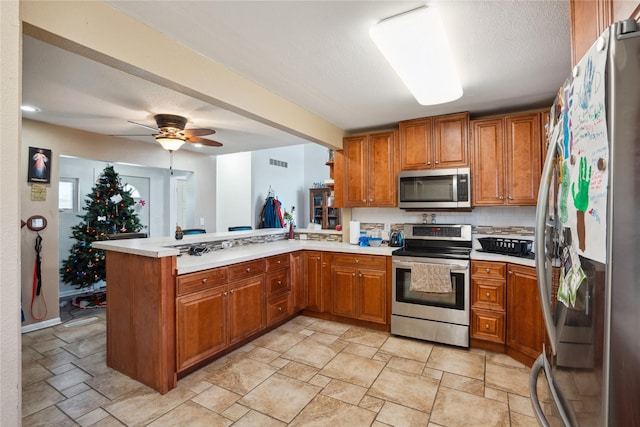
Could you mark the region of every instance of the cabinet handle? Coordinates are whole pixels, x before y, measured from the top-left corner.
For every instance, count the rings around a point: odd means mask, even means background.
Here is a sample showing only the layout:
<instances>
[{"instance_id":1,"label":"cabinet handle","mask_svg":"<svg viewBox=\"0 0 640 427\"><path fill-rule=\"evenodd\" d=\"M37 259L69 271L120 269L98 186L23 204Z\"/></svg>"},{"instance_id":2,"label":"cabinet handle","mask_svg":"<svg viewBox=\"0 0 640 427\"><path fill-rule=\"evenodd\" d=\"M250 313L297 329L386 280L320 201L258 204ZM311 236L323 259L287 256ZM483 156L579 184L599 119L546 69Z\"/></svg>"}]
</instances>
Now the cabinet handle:
<instances>
[{"instance_id":1,"label":"cabinet handle","mask_svg":"<svg viewBox=\"0 0 640 427\"><path fill-rule=\"evenodd\" d=\"M491 269L490 271L490 268L486 268L486 272L489 273L490 273Z\"/></svg>"},{"instance_id":2,"label":"cabinet handle","mask_svg":"<svg viewBox=\"0 0 640 427\"><path fill-rule=\"evenodd\" d=\"M235 290L234 291L233 289L229 291L231 292L229 293L234 294Z\"/></svg>"},{"instance_id":3,"label":"cabinet handle","mask_svg":"<svg viewBox=\"0 0 640 427\"><path fill-rule=\"evenodd\" d=\"M431 162L429 161L428 160L427 165L431 165Z\"/></svg>"},{"instance_id":4,"label":"cabinet handle","mask_svg":"<svg viewBox=\"0 0 640 427\"><path fill-rule=\"evenodd\" d=\"M361 278L364 276L360 273L359 276Z\"/></svg>"},{"instance_id":5,"label":"cabinet handle","mask_svg":"<svg viewBox=\"0 0 640 427\"><path fill-rule=\"evenodd\" d=\"M508 197L509 200L513 200L513 198L511 195L509 196Z\"/></svg>"},{"instance_id":6,"label":"cabinet handle","mask_svg":"<svg viewBox=\"0 0 640 427\"><path fill-rule=\"evenodd\" d=\"M485 329L489 329L489 324L487 324L489 323L485 324Z\"/></svg>"},{"instance_id":7,"label":"cabinet handle","mask_svg":"<svg viewBox=\"0 0 640 427\"><path fill-rule=\"evenodd\" d=\"M246 270L246 272L250 272L251 268L249 267L247 267Z\"/></svg>"},{"instance_id":8,"label":"cabinet handle","mask_svg":"<svg viewBox=\"0 0 640 427\"><path fill-rule=\"evenodd\" d=\"M436 160L435 163L436 165L439 164L439 161Z\"/></svg>"},{"instance_id":9,"label":"cabinet handle","mask_svg":"<svg viewBox=\"0 0 640 427\"><path fill-rule=\"evenodd\" d=\"M207 278L203 278L202 281L203 284L207 283L208 278L207 280Z\"/></svg>"},{"instance_id":10,"label":"cabinet handle","mask_svg":"<svg viewBox=\"0 0 640 427\"><path fill-rule=\"evenodd\" d=\"M355 277L355 273L352 273L352 277Z\"/></svg>"},{"instance_id":11,"label":"cabinet handle","mask_svg":"<svg viewBox=\"0 0 640 427\"><path fill-rule=\"evenodd\" d=\"M278 311L281 312L282 312L282 307L278 307Z\"/></svg>"},{"instance_id":12,"label":"cabinet handle","mask_svg":"<svg viewBox=\"0 0 640 427\"><path fill-rule=\"evenodd\" d=\"M223 296L226 296L224 297L228 296L228 292L224 291L226 292L223 292Z\"/></svg>"},{"instance_id":13,"label":"cabinet handle","mask_svg":"<svg viewBox=\"0 0 640 427\"><path fill-rule=\"evenodd\" d=\"M502 196L499 196L500 201L501 200L504 200L504 196L500 195Z\"/></svg>"},{"instance_id":14,"label":"cabinet handle","mask_svg":"<svg viewBox=\"0 0 640 427\"><path fill-rule=\"evenodd\" d=\"M508 274L511 275L513 274L513 271L509 271Z\"/></svg>"},{"instance_id":15,"label":"cabinet handle","mask_svg":"<svg viewBox=\"0 0 640 427\"><path fill-rule=\"evenodd\" d=\"M486 297L489 298L490 297L490 293L488 292L486 292Z\"/></svg>"},{"instance_id":16,"label":"cabinet handle","mask_svg":"<svg viewBox=\"0 0 640 427\"><path fill-rule=\"evenodd\" d=\"M277 284L280 285L282 284L282 281L280 280L278 280Z\"/></svg>"},{"instance_id":17,"label":"cabinet handle","mask_svg":"<svg viewBox=\"0 0 640 427\"><path fill-rule=\"evenodd\" d=\"M359 260L357 259L355 259L355 263L359 263Z\"/></svg>"}]
</instances>

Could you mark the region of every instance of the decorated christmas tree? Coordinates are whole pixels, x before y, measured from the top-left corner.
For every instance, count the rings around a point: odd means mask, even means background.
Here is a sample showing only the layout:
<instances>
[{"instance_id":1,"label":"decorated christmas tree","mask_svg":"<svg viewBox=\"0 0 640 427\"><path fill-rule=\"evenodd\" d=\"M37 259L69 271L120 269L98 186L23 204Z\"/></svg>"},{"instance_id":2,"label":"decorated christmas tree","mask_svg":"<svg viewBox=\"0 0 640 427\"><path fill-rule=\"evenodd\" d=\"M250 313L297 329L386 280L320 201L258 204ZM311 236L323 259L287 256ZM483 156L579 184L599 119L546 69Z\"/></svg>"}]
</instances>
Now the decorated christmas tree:
<instances>
[{"instance_id":1,"label":"decorated christmas tree","mask_svg":"<svg viewBox=\"0 0 640 427\"><path fill-rule=\"evenodd\" d=\"M135 203L129 192L123 189L118 173L114 171L113 166L107 166L101 174L91 192L86 196L84 209L86 213L77 217L84 219L79 224L72 227L72 237L78 241L71 247L69 257L64 261L60 271L62 279L65 283L74 285L78 288L85 288L105 279L106 273L104 251L92 248L92 243L97 240L105 240L107 235L131 232L138 232L142 227L134 207Z\"/></svg>"}]
</instances>

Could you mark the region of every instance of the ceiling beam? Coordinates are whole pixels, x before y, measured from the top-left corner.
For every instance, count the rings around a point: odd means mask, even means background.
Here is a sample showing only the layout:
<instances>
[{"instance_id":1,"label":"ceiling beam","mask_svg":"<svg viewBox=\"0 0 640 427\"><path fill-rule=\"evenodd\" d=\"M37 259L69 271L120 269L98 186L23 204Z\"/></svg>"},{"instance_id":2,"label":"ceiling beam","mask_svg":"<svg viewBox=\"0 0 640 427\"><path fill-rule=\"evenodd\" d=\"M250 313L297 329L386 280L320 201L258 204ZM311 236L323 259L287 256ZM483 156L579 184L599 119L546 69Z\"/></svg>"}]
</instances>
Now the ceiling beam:
<instances>
[{"instance_id":1,"label":"ceiling beam","mask_svg":"<svg viewBox=\"0 0 640 427\"><path fill-rule=\"evenodd\" d=\"M96 1L71 2L67 1L20 1L20 12L24 33L35 38L195 98L316 143L335 149L342 149L343 130L303 108L277 95L208 58L184 46L104 3Z\"/></svg>"}]
</instances>

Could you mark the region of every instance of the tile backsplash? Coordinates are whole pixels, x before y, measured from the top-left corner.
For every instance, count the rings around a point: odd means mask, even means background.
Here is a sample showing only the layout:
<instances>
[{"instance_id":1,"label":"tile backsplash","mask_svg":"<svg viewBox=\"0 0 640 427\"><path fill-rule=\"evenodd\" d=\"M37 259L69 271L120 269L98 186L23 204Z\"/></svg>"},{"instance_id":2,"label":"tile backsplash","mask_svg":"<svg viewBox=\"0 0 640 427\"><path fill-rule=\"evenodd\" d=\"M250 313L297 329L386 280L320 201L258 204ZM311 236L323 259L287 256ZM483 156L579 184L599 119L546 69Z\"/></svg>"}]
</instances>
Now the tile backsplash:
<instances>
[{"instance_id":1,"label":"tile backsplash","mask_svg":"<svg viewBox=\"0 0 640 427\"><path fill-rule=\"evenodd\" d=\"M373 228L383 225L382 229L387 230L396 228L398 224L411 223L423 223L423 213L435 214L435 224L470 224L474 226L507 227L534 227L535 221L535 206L528 207L478 207L468 212L443 211L417 212L406 211L396 208L352 208L352 219L361 222L361 228L366 224L373 224Z\"/></svg>"}]
</instances>

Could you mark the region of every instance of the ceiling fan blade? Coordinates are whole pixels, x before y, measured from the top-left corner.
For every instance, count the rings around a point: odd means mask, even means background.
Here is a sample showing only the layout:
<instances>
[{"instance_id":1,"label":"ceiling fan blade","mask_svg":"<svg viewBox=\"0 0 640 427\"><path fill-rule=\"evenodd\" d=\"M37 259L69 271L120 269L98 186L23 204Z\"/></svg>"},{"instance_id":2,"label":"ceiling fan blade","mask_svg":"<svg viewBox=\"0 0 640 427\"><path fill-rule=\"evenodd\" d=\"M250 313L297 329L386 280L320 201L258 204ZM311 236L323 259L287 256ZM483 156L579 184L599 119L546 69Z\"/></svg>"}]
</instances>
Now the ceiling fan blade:
<instances>
[{"instance_id":1,"label":"ceiling fan blade","mask_svg":"<svg viewBox=\"0 0 640 427\"><path fill-rule=\"evenodd\" d=\"M159 132L160 131L158 128L152 127L146 125L131 121L128 121L129 123L142 127L146 128L155 132Z\"/></svg>"},{"instance_id":2,"label":"ceiling fan blade","mask_svg":"<svg viewBox=\"0 0 640 427\"><path fill-rule=\"evenodd\" d=\"M223 144L219 142L208 139L201 138L197 137L189 137L185 139L187 140L185 141L192 143L199 143L207 146L218 147L223 146Z\"/></svg>"},{"instance_id":3,"label":"ceiling fan blade","mask_svg":"<svg viewBox=\"0 0 640 427\"><path fill-rule=\"evenodd\" d=\"M216 131L212 129L200 128L196 128L192 129L186 129L182 131L183 135L187 136L188 137L196 137L214 134L216 133Z\"/></svg>"}]
</instances>

